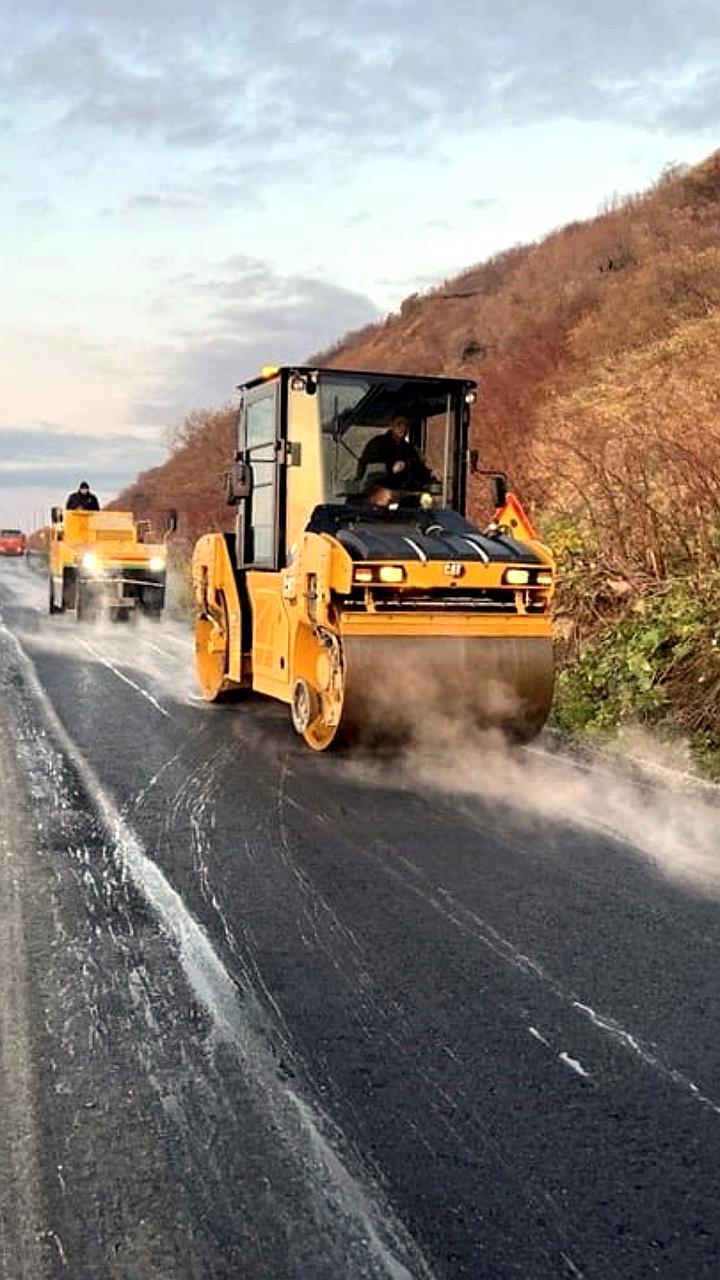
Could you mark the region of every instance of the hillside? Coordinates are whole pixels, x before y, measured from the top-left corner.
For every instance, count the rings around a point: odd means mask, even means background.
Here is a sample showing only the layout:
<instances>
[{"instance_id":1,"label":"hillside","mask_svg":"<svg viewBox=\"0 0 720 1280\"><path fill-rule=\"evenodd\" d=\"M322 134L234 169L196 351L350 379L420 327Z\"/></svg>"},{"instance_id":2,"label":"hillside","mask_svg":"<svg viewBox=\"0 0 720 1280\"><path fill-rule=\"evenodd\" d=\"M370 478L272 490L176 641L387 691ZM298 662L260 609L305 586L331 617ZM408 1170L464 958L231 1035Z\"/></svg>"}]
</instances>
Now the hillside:
<instances>
[{"instance_id":1,"label":"hillside","mask_svg":"<svg viewBox=\"0 0 720 1280\"><path fill-rule=\"evenodd\" d=\"M560 719L572 727L636 718L682 727L710 753L719 743L720 662L717 646L720 561L720 380L717 355L720 332L720 151L692 170L667 172L649 192L613 202L593 220L568 225L538 243L511 248L423 295L413 295L382 323L346 336L333 349L310 356L308 361L337 366L454 374L476 378L481 389L472 427L486 465L503 467L528 499L560 556L564 577L558 628L572 663L565 674ZM204 528L222 526L231 514L222 506L219 478L232 451L232 411L228 409L194 413L177 433L167 464L143 475L116 500L146 515L176 505L186 546ZM624 626L631 652L616 652Z\"/></svg>"}]
</instances>

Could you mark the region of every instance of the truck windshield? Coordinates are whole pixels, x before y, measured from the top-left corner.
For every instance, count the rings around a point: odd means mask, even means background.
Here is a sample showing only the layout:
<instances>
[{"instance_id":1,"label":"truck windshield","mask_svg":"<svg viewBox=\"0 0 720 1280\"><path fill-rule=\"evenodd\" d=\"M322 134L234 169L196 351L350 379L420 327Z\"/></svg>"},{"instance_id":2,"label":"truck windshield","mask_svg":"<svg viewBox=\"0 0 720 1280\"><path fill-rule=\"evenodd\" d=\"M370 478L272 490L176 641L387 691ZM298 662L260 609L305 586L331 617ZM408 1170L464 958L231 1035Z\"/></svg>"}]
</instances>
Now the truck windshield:
<instances>
[{"instance_id":1,"label":"truck windshield","mask_svg":"<svg viewBox=\"0 0 720 1280\"><path fill-rule=\"evenodd\" d=\"M397 501L417 505L419 493L430 493L436 506L457 507L461 396L449 382L407 378L349 375L323 373L319 383L325 495L326 502L342 502L363 497L377 484L389 487Z\"/></svg>"}]
</instances>

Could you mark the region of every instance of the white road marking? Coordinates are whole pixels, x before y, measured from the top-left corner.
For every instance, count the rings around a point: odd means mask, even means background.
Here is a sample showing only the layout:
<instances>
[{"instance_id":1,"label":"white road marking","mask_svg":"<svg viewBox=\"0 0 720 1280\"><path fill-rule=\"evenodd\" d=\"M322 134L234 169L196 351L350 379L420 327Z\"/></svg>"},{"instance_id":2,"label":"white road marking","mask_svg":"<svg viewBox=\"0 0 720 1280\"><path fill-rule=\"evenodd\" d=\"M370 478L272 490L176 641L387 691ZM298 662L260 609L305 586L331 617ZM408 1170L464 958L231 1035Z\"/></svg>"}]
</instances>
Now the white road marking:
<instances>
[{"instance_id":1,"label":"white road marking","mask_svg":"<svg viewBox=\"0 0 720 1280\"><path fill-rule=\"evenodd\" d=\"M112 672L117 678L125 683L149 702L164 718L172 718L169 712L145 689L121 671L108 659L85 640L81 644L94 658Z\"/></svg>"},{"instance_id":2,"label":"white road marking","mask_svg":"<svg viewBox=\"0 0 720 1280\"><path fill-rule=\"evenodd\" d=\"M578 1280L584 1280L585 1274L584 1272L580 1271L571 1258L566 1253L562 1252L560 1255L563 1260L572 1274Z\"/></svg>"},{"instance_id":3,"label":"white road marking","mask_svg":"<svg viewBox=\"0 0 720 1280\"><path fill-rule=\"evenodd\" d=\"M574 999L573 1007L582 1013L597 1027L619 1043L627 1048L648 1065L660 1071L675 1083L685 1088L701 1103L712 1110L715 1114L720 1115L720 1105L703 1093L698 1086L681 1072L662 1063L657 1056L641 1039L631 1034L612 1018L600 1014L590 1007Z\"/></svg>"},{"instance_id":4,"label":"white road marking","mask_svg":"<svg viewBox=\"0 0 720 1280\"><path fill-rule=\"evenodd\" d=\"M147 636L143 636L143 647L149 647L165 658L174 657L178 657L177 653L168 648L163 647L151 640Z\"/></svg>"},{"instance_id":5,"label":"white road marking","mask_svg":"<svg viewBox=\"0 0 720 1280\"><path fill-rule=\"evenodd\" d=\"M578 1060L570 1056L563 1050L558 1056L559 1060L570 1068L583 1078L591 1078L589 1073Z\"/></svg>"},{"instance_id":6,"label":"white road marking","mask_svg":"<svg viewBox=\"0 0 720 1280\"><path fill-rule=\"evenodd\" d=\"M554 978L536 961L525 954L487 922L457 901L446 889L425 887L401 875L397 868L385 860L381 864L384 871L397 880L429 906L454 924L462 931L477 939L504 962L538 981L560 1001L587 1019L599 1030L636 1056L657 1073L690 1094L700 1104L720 1117L720 1103L706 1094L684 1073L664 1062L656 1049L626 1030L611 1017L600 1014L579 1000L574 992L566 988ZM415 880L423 872L407 858L401 857L397 860L404 863Z\"/></svg>"},{"instance_id":7,"label":"white road marking","mask_svg":"<svg viewBox=\"0 0 720 1280\"><path fill-rule=\"evenodd\" d=\"M591 1078L590 1073L585 1069L580 1061L570 1056L565 1050L557 1054L558 1060L584 1078ZM531 1025L528 1028L529 1033L546 1047L552 1051L552 1047L546 1037L542 1035L536 1027Z\"/></svg>"},{"instance_id":8,"label":"white road marking","mask_svg":"<svg viewBox=\"0 0 720 1280\"><path fill-rule=\"evenodd\" d=\"M335 1150L333 1123L317 1104L311 1105L280 1076L271 1047L274 1028L250 990L241 994L206 934L157 864L150 858L64 726L40 680L35 667L16 635L0 622L0 630L11 641L27 671L27 682L61 752L73 765L112 842L114 851L127 873L178 947L178 956L190 987L213 1021L217 1035L235 1050L246 1079L254 1084L259 1101L270 1112L274 1128L294 1159L301 1162L306 1184L311 1185L319 1205L331 1204L331 1212L344 1218L350 1232L361 1240L372 1267L390 1280L433 1280L433 1273L414 1240L383 1197L381 1189L367 1174L367 1185L351 1172Z\"/></svg>"}]
</instances>

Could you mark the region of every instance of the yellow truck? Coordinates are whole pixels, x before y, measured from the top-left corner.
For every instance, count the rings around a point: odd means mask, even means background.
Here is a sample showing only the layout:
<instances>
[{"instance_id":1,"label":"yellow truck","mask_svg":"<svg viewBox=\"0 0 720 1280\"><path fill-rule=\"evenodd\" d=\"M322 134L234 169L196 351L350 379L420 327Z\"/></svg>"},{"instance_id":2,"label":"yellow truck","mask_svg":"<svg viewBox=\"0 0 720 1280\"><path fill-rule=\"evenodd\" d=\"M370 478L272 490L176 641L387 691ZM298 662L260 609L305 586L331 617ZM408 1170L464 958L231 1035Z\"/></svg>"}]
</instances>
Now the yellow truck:
<instances>
[{"instance_id":1,"label":"yellow truck","mask_svg":"<svg viewBox=\"0 0 720 1280\"><path fill-rule=\"evenodd\" d=\"M501 475L494 475L496 516L484 529L468 518L468 481L482 476L476 451L469 448L469 426L476 385L461 379L303 367L269 368L242 387L235 464L228 478L227 500L239 509L234 533L205 534L195 547L192 569L196 610L195 661L200 689L209 702L250 689L288 704L294 729L318 752L343 739L412 733L417 726L497 726L520 740L538 734L550 711L554 679L550 605L554 588L554 561Z\"/></svg>"},{"instance_id":2,"label":"yellow truck","mask_svg":"<svg viewBox=\"0 0 720 1280\"><path fill-rule=\"evenodd\" d=\"M167 549L164 541L143 541L149 531L145 522L137 523L132 512L109 510L95 511L73 510L56 507L52 509L49 555L49 614L71 611L77 620L102 612L116 621L140 614L153 619L159 619L165 603Z\"/></svg>"}]
</instances>

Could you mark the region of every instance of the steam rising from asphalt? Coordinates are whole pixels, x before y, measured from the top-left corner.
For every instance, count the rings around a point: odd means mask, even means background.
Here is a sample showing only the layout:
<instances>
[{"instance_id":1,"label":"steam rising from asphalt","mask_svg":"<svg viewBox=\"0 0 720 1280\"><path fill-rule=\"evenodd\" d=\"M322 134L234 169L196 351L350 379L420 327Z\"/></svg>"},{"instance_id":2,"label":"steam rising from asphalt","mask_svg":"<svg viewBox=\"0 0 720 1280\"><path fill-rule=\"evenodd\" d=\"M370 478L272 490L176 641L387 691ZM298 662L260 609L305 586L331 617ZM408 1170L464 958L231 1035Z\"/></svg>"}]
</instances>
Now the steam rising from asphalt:
<instances>
[{"instance_id":1,"label":"steam rising from asphalt","mask_svg":"<svg viewBox=\"0 0 720 1280\"><path fill-rule=\"evenodd\" d=\"M45 577L25 570L23 566L13 566L15 572L3 575L0 584L12 594L13 604L20 607L22 614L15 624L37 651L75 657L80 653L89 664L98 663L136 676L140 681L151 682L150 694L185 701L194 689L192 662L192 639L189 626L166 613L160 624L140 616L127 622L110 621L105 613L77 624L72 615L55 617L45 625L43 616L47 610Z\"/></svg>"},{"instance_id":2,"label":"steam rising from asphalt","mask_svg":"<svg viewBox=\"0 0 720 1280\"><path fill-rule=\"evenodd\" d=\"M704 893L720 894L720 789L691 776L686 755L679 748L669 760L669 747L646 732L631 738L632 758L588 752L585 759L547 734L524 748L510 743L499 731L483 731L445 701L441 682L429 689L423 671L408 668L399 683L375 693L373 715L392 724L392 707L403 706L406 723L413 723L410 739L401 750L392 774L407 787L454 798L477 812L477 806L506 806L518 820L526 820L539 849L558 827L579 827L599 833L647 860L659 873ZM348 768L373 785L388 785L387 761L379 762L367 751ZM488 703L507 710L511 696L507 688L493 691Z\"/></svg>"},{"instance_id":3,"label":"steam rising from asphalt","mask_svg":"<svg viewBox=\"0 0 720 1280\"><path fill-rule=\"evenodd\" d=\"M506 805L532 818L549 832L559 824L584 827L602 833L629 850L640 852L660 873L706 892L720 893L720 806L717 800L690 793L669 782L663 786L622 775L617 765L598 759L588 763L546 750L538 745L515 751L495 742L472 740L441 760L415 748L409 753L405 764L430 787L458 796L478 797L484 802Z\"/></svg>"},{"instance_id":4,"label":"steam rising from asphalt","mask_svg":"<svg viewBox=\"0 0 720 1280\"><path fill-rule=\"evenodd\" d=\"M524 748L509 746L500 733L480 732L463 712L463 699L458 697L457 679L451 681L450 693L441 679L429 683L426 668L406 661L385 680L370 665L361 678L364 711L377 726L400 729L407 739L391 772L395 781L470 805L504 805L536 830L538 822L548 837L558 825L596 831L640 855L667 877L706 893L720 894L720 789L689 779L686 757L646 733L630 744L635 755L643 755L642 767L636 769L596 754L582 760L555 746L547 736ZM71 619L57 619L44 628L40 616L45 610L45 581L20 571L2 577L17 603L28 609L27 629L34 648L76 655L81 643L86 661L101 663L139 687L135 692L158 701L160 710L196 697L192 663L192 639L188 625L166 617L160 626L143 620L128 626L102 621L77 627ZM387 786L387 761L372 747L346 759L343 767L364 785ZM496 685L486 691L486 704L502 712L511 708L509 689ZM277 736L284 731L282 721L276 721L268 750L278 750ZM336 762L316 763L316 767L337 768ZM263 734L258 734L258 749L263 750Z\"/></svg>"}]
</instances>

